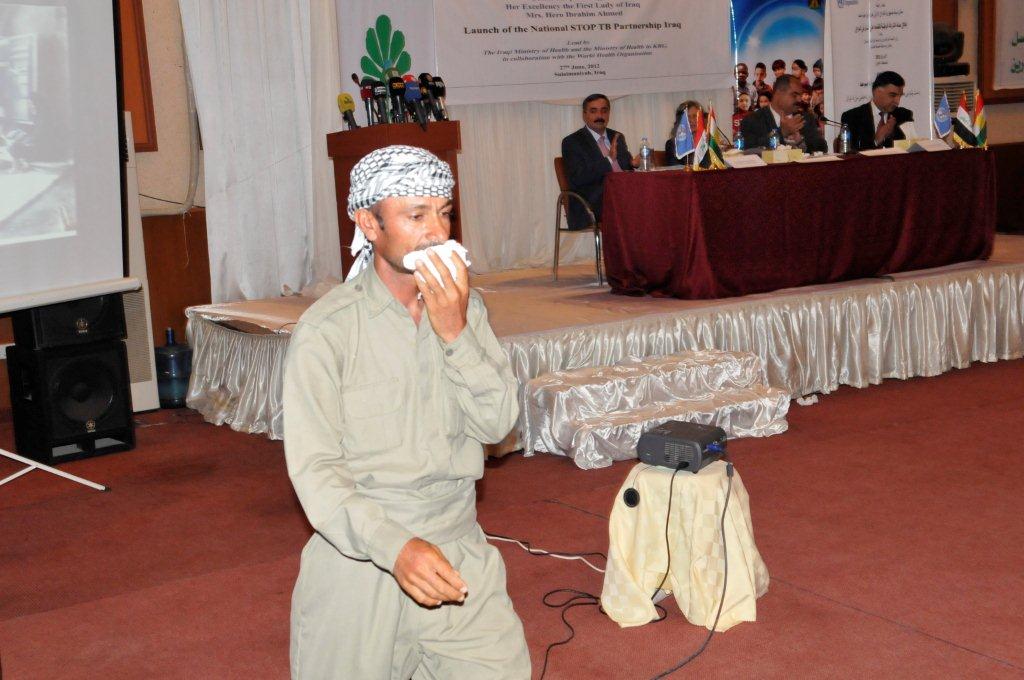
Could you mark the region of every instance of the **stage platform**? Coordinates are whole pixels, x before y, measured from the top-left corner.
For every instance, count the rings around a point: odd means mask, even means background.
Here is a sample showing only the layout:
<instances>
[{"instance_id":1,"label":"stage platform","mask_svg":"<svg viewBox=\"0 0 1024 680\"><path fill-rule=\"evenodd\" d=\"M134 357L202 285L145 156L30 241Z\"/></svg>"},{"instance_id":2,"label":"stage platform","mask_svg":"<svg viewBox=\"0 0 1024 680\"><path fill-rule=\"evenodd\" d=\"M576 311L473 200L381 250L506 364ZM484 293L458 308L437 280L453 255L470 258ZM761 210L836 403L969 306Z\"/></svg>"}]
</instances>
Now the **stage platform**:
<instances>
[{"instance_id":1,"label":"stage platform","mask_svg":"<svg viewBox=\"0 0 1024 680\"><path fill-rule=\"evenodd\" d=\"M795 396L831 392L841 385L864 387L887 379L934 375L978 361L988 362L1024 356L1024 236L998 235L992 259L897 275L720 300L619 297L595 282L592 265L562 266L558 283L552 281L549 269L518 270L472 277L471 282L484 296L495 332L507 352L520 385L551 371L615 364L625 359L662 355L690 349L716 349L753 352L763 359L769 384ZM275 438L282 438L281 383L290 328L314 298L295 297L189 308L187 312L194 357L188 404L211 422Z\"/></svg>"}]
</instances>

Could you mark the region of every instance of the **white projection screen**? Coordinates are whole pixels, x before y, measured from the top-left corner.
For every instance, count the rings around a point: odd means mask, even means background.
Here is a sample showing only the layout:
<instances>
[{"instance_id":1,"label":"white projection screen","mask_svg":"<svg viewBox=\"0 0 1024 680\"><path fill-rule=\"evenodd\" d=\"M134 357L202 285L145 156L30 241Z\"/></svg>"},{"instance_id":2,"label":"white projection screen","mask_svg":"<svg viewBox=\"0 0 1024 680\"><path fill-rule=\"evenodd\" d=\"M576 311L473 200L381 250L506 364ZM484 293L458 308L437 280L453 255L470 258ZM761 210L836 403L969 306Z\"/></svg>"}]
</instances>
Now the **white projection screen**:
<instances>
[{"instance_id":1,"label":"white projection screen","mask_svg":"<svg viewBox=\"0 0 1024 680\"><path fill-rule=\"evenodd\" d=\"M20 303L54 290L70 299L96 293L75 294L99 283L124 279L123 234L123 184L120 148L123 133L119 105L115 33L115 4L109 0L0 0L0 312L33 305Z\"/></svg>"}]
</instances>

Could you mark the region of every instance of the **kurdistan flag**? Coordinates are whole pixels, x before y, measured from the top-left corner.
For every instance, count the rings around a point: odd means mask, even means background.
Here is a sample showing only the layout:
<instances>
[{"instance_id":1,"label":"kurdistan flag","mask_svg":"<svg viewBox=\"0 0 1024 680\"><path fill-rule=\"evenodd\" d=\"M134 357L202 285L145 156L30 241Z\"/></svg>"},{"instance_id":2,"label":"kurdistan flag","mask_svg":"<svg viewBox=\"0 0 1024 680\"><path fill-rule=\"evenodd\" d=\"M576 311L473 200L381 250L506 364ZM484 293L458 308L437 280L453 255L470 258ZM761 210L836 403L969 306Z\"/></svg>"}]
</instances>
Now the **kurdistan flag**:
<instances>
[{"instance_id":1,"label":"kurdistan flag","mask_svg":"<svg viewBox=\"0 0 1024 680\"><path fill-rule=\"evenodd\" d=\"M987 122L984 110L984 103L980 91L977 91L975 101L975 116L973 126L973 130L977 140L977 146L983 148L987 148Z\"/></svg>"},{"instance_id":2,"label":"kurdistan flag","mask_svg":"<svg viewBox=\"0 0 1024 680\"><path fill-rule=\"evenodd\" d=\"M726 165L723 159L723 155L717 139L717 127L713 104L709 103L708 126L708 155L710 162L710 167L717 169L725 169Z\"/></svg>"}]
</instances>

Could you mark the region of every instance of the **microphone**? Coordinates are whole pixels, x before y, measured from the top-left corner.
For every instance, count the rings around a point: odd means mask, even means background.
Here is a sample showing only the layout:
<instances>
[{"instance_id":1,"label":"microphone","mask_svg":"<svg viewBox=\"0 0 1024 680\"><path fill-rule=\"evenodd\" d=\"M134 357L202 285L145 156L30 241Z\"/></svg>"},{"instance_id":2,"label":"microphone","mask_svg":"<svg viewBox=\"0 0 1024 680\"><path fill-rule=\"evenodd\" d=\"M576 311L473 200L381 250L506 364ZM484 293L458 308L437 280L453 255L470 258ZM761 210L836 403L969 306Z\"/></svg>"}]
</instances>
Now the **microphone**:
<instances>
[{"instance_id":1,"label":"microphone","mask_svg":"<svg viewBox=\"0 0 1024 680\"><path fill-rule=\"evenodd\" d=\"M388 123L388 90L386 85L380 81L374 80L372 83L372 94L376 116L379 123Z\"/></svg>"},{"instance_id":2,"label":"microphone","mask_svg":"<svg viewBox=\"0 0 1024 680\"><path fill-rule=\"evenodd\" d=\"M435 75L432 80L431 89L435 100L437 101L443 120L450 120L445 101L446 93L445 83L441 77Z\"/></svg>"},{"instance_id":3,"label":"microphone","mask_svg":"<svg viewBox=\"0 0 1024 680\"><path fill-rule=\"evenodd\" d=\"M406 118L403 106L403 100L405 89L405 83L402 78L395 76L388 79L388 89L390 98L391 114L391 122L398 123L402 123L406 122Z\"/></svg>"},{"instance_id":4,"label":"microphone","mask_svg":"<svg viewBox=\"0 0 1024 680\"><path fill-rule=\"evenodd\" d=\"M337 101L338 107L349 130L355 129L359 127L354 117L355 105L353 97L348 93L342 93L338 95Z\"/></svg>"},{"instance_id":5,"label":"microphone","mask_svg":"<svg viewBox=\"0 0 1024 680\"><path fill-rule=\"evenodd\" d=\"M372 95L372 88L368 86L360 87L360 97L364 104L367 123L367 125L373 126L374 124L371 107Z\"/></svg>"},{"instance_id":6,"label":"microphone","mask_svg":"<svg viewBox=\"0 0 1024 680\"><path fill-rule=\"evenodd\" d=\"M433 88L433 77L428 73L421 73L419 78L421 94L429 103L432 114L436 121L441 121L445 120L444 114L435 96Z\"/></svg>"},{"instance_id":7,"label":"microphone","mask_svg":"<svg viewBox=\"0 0 1024 680\"><path fill-rule=\"evenodd\" d=\"M367 77L358 83L360 86L360 97L364 104L367 123L370 127L375 124L372 112L372 79ZM352 74L354 78L356 75Z\"/></svg>"},{"instance_id":8,"label":"microphone","mask_svg":"<svg viewBox=\"0 0 1024 680\"><path fill-rule=\"evenodd\" d=\"M421 96L418 82L412 81L405 84L405 101L414 113L414 117L424 131L427 129L428 119L428 115Z\"/></svg>"},{"instance_id":9,"label":"microphone","mask_svg":"<svg viewBox=\"0 0 1024 680\"><path fill-rule=\"evenodd\" d=\"M832 120L822 115L817 117L819 120L829 125L831 125L842 128L843 124Z\"/></svg>"}]
</instances>

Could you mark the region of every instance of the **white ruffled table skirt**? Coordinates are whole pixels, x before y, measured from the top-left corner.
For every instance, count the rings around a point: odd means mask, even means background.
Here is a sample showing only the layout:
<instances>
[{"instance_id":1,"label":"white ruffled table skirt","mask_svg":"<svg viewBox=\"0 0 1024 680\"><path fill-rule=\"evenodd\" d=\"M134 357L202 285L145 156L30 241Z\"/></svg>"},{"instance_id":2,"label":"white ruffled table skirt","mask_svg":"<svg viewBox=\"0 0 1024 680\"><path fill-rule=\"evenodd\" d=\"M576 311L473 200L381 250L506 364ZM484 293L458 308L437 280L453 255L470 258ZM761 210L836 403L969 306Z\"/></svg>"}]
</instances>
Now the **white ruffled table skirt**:
<instances>
[{"instance_id":1,"label":"white ruffled table skirt","mask_svg":"<svg viewBox=\"0 0 1024 680\"><path fill-rule=\"evenodd\" d=\"M970 263L938 272L902 275L894 281L764 296L688 311L640 316L628 320L501 337L524 399L527 381L552 371L611 365L630 357L641 358L692 350L715 349L752 352L762 359L770 386L780 388L794 397L817 392L828 393L843 385L864 387L887 379L937 375L954 368L965 368L975 361L989 362L1024 357L1024 266ZM194 351L188 404L211 422L249 433L264 433L275 440L283 437L281 395L284 362L289 336L284 330L275 334L242 333L214 322L216 306L187 309L189 339Z\"/></svg>"}]
</instances>

